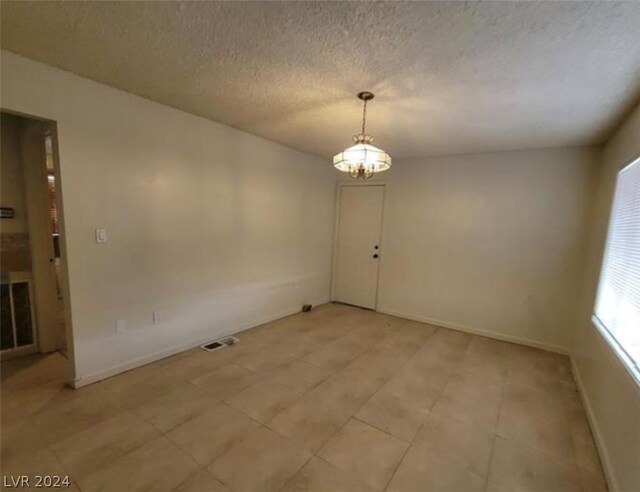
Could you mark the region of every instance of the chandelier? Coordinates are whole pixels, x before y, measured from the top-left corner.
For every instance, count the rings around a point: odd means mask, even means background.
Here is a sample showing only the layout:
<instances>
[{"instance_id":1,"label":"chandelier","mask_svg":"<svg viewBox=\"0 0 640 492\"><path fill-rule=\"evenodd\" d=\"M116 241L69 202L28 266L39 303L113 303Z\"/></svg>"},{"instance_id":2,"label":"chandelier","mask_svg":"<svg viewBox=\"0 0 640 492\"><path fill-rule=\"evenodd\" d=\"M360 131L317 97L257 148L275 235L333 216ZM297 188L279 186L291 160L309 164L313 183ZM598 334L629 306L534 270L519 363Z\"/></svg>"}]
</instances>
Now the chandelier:
<instances>
[{"instance_id":1,"label":"chandelier","mask_svg":"<svg viewBox=\"0 0 640 492\"><path fill-rule=\"evenodd\" d=\"M333 164L335 168L343 172L349 173L352 178L356 179L360 178L365 179L371 178L375 173L387 170L391 167L391 156L384 151L370 144L372 143L373 137L365 133L366 127L366 118L367 102L374 98L374 93L364 91L356 95L363 103L362 130L360 134L354 136L355 145L354 145L335 155L333 159Z\"/></svg>"}]
</instances>

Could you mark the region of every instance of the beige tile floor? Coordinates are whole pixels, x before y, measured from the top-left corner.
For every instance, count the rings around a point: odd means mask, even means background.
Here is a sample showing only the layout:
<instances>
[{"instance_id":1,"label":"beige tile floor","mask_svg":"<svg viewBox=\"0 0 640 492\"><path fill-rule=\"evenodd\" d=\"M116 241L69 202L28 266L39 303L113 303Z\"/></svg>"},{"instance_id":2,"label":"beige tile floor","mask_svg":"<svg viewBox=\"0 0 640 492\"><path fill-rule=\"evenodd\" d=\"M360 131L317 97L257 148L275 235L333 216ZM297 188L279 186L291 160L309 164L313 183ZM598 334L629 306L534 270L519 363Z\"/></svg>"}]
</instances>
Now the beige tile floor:
<instances>
[{"instance_id":1,"label":"beige tile floor","mask_svg":"<svg viewBox=\"0 0 640 492\"><path fill-rule=\"evenodd\" d=\"M65 360L58 354L25 358L2 363L1 465L3 475L70 475L73 490L92 491L345 491L551 491L606 491L598 456L566 357L336 304L330 304L243 332L239 344L210 354L197 348L75 391L64 386Z\"/></svg>"}]
</instances>

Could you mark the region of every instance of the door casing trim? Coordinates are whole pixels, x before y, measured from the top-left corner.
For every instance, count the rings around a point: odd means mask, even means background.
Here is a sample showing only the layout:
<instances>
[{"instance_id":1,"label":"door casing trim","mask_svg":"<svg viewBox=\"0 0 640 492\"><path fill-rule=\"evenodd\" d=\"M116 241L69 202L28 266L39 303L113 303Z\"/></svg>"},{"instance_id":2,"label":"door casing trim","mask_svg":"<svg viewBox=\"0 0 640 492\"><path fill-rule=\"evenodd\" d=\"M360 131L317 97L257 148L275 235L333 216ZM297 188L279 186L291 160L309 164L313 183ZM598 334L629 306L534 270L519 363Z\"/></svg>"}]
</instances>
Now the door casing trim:
<instances>
[{"instance_id":1,"label":"door casing trim","mask_svg":"<svg viewBox=\"0 0 640 492\"><path fill-rule=\"evenodd\" d=\"M380 273L385 255L383 254L384 248L385 215L387 183L382 181L373 183L367 182L340 182L336 184L335 199L335 209L333 238L332 257L331 279L330 286L330 298L331 302L335 302L335 283L337 264L337 250L339 239L340 201L342 188L347 187L383 187L383 200L381 216L380 241L380 258L377 271L375 303L373 311L377 311L379 298L380 284Z\"/></svg>"}]
</instances>

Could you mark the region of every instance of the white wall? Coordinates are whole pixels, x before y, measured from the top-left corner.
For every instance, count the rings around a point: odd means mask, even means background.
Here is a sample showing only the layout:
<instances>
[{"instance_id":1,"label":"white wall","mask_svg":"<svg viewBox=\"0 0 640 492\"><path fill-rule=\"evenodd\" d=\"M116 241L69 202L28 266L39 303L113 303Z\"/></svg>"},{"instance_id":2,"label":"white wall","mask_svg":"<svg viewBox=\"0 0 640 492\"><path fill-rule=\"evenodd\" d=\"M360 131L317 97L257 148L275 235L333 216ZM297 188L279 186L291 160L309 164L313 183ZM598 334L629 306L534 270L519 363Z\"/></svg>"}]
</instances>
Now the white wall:
<instances>
[{"instance_id":1,"label":"white wall","mask_svg":"<svg viewBox=\"0 0 640 492\"><path fill-rule=\"evenodd\" d=\"M57 121L59 139L61 186L63 195L75 353L76 379L80 384L202 341L293 312L307 302L315 304L328 301L333 225L334 176L326 161L224 126L149 101L27 59L2 50L2 108ZM95 244L94 228L107 228L109 240L106 244ZM117 334L116 320L127 320L128 332ZM152 311L161 311L162 324L152 325Z\"/></svg>"},{"instance_id":2,"label":"white wall","mask_svg":"<svg viewBox=\"0 0 640 492\"><path fill-rule=\"evenodd\" d=\"M388 313L561 351L568 351L576 313L589 203L599 164L599 148L566 148L399 160L394 163L391 171L373 179L387 184L381 257L378 309Z\"/></svg>"},{"instance_id":3,"label":"white wall","mask_svg":"<svg viewBox=\"0 0 640 492\"><path fill-rule=\"evenodd\" d=\"M614 491L640 491L640 390L610 347L594 326L591 320L613 196L616 175L619 170L640 156L640 105L630 116L605 146L593 218L590 230L589 250L585 273L581 314L574 335L574 370L580 383L609 481Z\"/></svg>"}]
</instances>

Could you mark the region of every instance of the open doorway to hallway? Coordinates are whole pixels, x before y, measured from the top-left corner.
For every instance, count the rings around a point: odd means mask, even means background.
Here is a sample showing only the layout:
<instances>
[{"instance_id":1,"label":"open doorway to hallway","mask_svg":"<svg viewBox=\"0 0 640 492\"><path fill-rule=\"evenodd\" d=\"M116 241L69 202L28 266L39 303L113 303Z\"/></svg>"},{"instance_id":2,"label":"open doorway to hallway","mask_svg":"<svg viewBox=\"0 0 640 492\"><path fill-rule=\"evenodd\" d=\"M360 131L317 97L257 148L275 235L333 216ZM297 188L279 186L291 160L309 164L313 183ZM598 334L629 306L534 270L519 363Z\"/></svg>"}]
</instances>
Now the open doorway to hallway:
<instances>
[{"instance_id":1,"label":"open doorway to hallway","mask_svg":"<svg viewBox=\"0 0 640 492\"><path fill-rule=\"evenodd\" d=\"M60 351L66 356L68 343L65 317L66 265L62 236L63 228L61 198L57 160L57 137L55 123L3 112L1 116L2 150L0 164L2 185L0 200L2 208L2 218L0 222L0 268L2 275L1 298L1 346L0 357L4 360L30 354Z\"/></svg>"}]
</instances>

